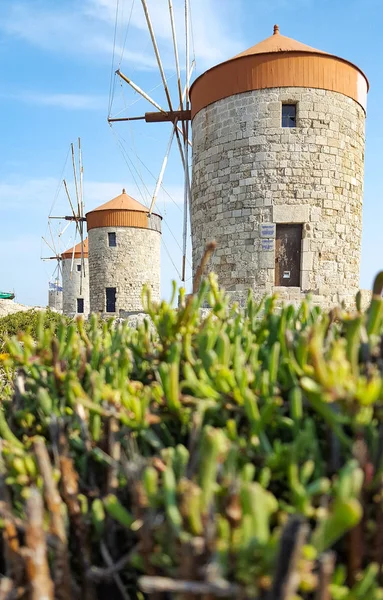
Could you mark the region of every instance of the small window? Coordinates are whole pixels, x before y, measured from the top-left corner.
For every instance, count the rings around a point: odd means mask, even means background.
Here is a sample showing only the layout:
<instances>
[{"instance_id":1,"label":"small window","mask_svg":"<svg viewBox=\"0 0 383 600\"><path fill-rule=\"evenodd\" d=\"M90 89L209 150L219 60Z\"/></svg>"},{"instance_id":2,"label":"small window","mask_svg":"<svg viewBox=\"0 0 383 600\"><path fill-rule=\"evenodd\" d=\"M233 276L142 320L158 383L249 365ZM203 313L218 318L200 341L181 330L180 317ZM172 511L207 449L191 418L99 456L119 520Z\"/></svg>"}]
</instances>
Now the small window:
<instances>
[{"instance_id":1,"label":"small window","mask_svg":"<svg viewBox=\"0 0 383 600\"><path fill-rule=\"evenodd\" d=\"M116 288L106 288L106 312L111 313L115 313L116 311Z\"/></svg>"},{"instance_id":2,"label":"small window","mask_svg":"<svg viewBox=\"0 0 383 600\"><path fill-rule=\"evenodd\" d=\"M77 264L77 272L81 272L81 264Z\"/></svg>"},{"instance_id":3,"label":"small window","mask_svg":"<svg viewBox=\"0 0 383 600\"><path fill-rule=\"evenodd\" d=\"M116 233L114 232L109 232L108 235L108 243L109 247L116 247Z\"/></svg>"},{"instance_id":4,"label":"small window","mask_svg":"<svg viewBox=\"0 0 383 600\"><path fill-rule=\"evenodd\" d=\"M77 313L82 314L84 313L84 299L82 298L77 298Z\"/></svg>"},{"instance_id":5,"label":"small window","mask_svg":"<svg viewBox=\"0 0 383 600\"><path fill-rule=\"evenodd\" d=\"M296 104L282 104L282 127L292 128L296 127Z\"/></svg>"}]
</instances>

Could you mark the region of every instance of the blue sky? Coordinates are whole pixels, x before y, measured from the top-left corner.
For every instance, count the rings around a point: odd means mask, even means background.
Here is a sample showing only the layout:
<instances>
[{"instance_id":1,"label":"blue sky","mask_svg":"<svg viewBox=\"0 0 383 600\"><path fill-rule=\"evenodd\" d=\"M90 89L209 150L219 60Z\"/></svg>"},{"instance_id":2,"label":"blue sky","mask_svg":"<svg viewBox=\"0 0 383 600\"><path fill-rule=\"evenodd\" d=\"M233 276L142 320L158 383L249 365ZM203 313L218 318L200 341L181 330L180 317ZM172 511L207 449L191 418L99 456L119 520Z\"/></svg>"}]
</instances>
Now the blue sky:
<instances>
[{"instance_id":1,"label":"blue sky","mask_svg":"<svg viewBox=\"0 0 383 600\"><path fill-rule=\"evenodd\" d=\"M40 240L47 235L47 215L68 213L68 206L60 182L64 173L74 197L71 163L66 160L69 144L81 136L83 153L86 210L91 209L120 193L123 186L138 200L147 204L153 191L170 134L170 124L117 124L111 129L107 123L116 10L116 0L0 0L0 108L1 112L0 163L0 290L15 290L18 301L29 305L46 303L48 283L54 264L41 262L40 257L51 253ZM283 34L356 63L367 75L371 85L368 102L361 286L369 288L376 272L383 267L382 236L383 211L382 176L383 104L382 49L381 25L383 13L382 0L248 0L191 0L196 74L271 35L274 23L278 23ZM165 100L145 23L140 0L120 0L113 69L119 68L164 106ZM174 144L157 207L164 216L162 258L162 294L169 297L171 279L178 279L181 266L183 179L177 148ZM167 5L167 0L147 0L151 13L172 94L176 99L176 83ZM113 77L112 115L140 115L152 108L134 92ZM182 46L182 0L173 0L178 28L179 45ZM73 228L69 228L61 238L61 249L73 242ZM53 222L54 236L57 245L58 222ZM187 276L190 284L190 261ZM181 65L185 55L181 50Z\"/></svg>"}]
</instances>

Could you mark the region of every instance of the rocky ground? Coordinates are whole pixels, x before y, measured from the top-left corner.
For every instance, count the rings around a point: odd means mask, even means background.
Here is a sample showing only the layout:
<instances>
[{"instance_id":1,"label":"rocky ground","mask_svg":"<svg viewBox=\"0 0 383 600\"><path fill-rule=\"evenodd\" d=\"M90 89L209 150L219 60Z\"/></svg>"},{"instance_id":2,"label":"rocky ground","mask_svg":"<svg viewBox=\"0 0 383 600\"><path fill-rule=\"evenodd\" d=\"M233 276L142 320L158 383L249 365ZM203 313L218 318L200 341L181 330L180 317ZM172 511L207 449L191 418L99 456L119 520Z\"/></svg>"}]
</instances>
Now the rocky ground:
<instances>
[{"instance_id":1,"label":"rocky ground","mask_svg":"<svg viewBox=\"0 0 383 600\"><path fill-rule=\"evenodd\" d=\"M26 311L34 309L37 310L43 310L43 307L36 307L28 306L15 302L12 300L8 300L0 299L0 318L21 311Z\"/></svg>"}]
</instances>

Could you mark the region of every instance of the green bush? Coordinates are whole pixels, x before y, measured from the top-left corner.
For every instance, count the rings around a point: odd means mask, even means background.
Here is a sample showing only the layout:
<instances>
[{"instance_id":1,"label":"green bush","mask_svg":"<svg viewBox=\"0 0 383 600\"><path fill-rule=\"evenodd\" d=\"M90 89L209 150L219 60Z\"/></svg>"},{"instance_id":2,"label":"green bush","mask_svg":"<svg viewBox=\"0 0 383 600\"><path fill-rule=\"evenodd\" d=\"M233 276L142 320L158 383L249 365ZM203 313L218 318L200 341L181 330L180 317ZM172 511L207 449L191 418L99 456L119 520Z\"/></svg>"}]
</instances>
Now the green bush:
<instances>
[{"instance_id":1,"label":"green bush","mask_svg":"<svg viewBox=\"0 0 383 600\"><path fill-rule=\"evenodd\" d=\"M36 337L42 311L33 309L26 311L20 311L0 318L0 352L3 347L6 338L17 335L18 333L27 331L30 332L33 337ZM62 315L53 311L48 308L44 312L44 320L45 326L53 327L55 331L58 325L63 319Z\"/></svg>"},{"instance_id":2,"label":"green bush","mask_svg":"<svg viewBox=\"0 0 383 600\"><path fill-rule=\"evenodd\" d=\"M64 322L69 323L69 319L53 311L48 308L44 311L34 309L26 311L20 311L0 318L0 355L6 351L6 340L11 337L24 332L28 332L34 338L36 338L38 329L43 318L44 327L50 327L53 333L56 331L59 323ZM12 392L9 383L10 377L6 377L4 370L0 362L0 395L8 395ZM14 371L10 371L11 375Z\"/></svg>"},{"instance_id":3,"label":"green bush","mask_svg":"<svg viewBox=\"0 0 383 600\"><path fill-rule=\"evenodd\" d=\"M10 588L37 588L51 598L53 586L60 598L143 598L141 590L163 600L167 589L183 599L202 597L251 598L283 598L276 590L287 573L291 599L332 598L336 600L367 600L383 598L381 578L383 524L382 367L383 304L378 283L368 311L349 313L340 308L325 314L305 301L298 307L279 307L274 296L257 305L250 295L244 312L230 305L212 275L194 296L182 297L180 309L164 302L155 306L146 292L143 306L151 320L134 329L112 322L58 323L56 334L40 320L34 332L8 340L4 369L18 372L12 400L3 399L0 416L3 536L2 565ZM199 309L207 300L212 308L207 318L201 319ZM46 561L30 564L37 548Z\"/></svg>"}]
</instances>

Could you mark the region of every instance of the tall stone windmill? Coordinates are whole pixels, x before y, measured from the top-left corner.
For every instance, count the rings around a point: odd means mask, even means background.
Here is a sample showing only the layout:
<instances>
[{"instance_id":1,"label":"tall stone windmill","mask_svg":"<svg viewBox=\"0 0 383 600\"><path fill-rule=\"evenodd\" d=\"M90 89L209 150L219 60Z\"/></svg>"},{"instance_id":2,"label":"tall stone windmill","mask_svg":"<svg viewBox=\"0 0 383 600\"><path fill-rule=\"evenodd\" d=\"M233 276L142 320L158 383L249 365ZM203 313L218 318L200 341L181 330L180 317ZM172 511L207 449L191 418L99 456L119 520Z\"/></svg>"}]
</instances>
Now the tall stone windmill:
<instances>
[{"instance_id":1,"label":"tall stone windmill","mask_svg":"<svg viewBox=\"0 0 383 600\"><path fill-rule=\"evenodd\" d=\"M185 188L184 237L190 210L194 274L199 264L206 244L214 238L218 246L210 265L225 288L239 298L250 288L257 297L277 291L284 300L298 302L310 291L315 303L328 306L341 300L351 304L359 287L364 169L365 125L368 80L362 71L349 61L316 49L282 35L275 25L273 35L231 59L208 70L196 79L189 90L189 82L192 69L188 55L189 5L185 1L185 26L183 38L186 42L185 93L183 97L171 0L168 1L179 93L177 99L171 99L146 1L141 0L168 104L164 109L126 74L116 73L158 110L132 119L144 119L148 123L168 121L172 123L171 139L178 136L183 157ZM189 173L187 158L189 150L188 125L190 119L192 124L192 178ZM132 120L128 117L108 120Z\"/></svg>"}]
</instances>

